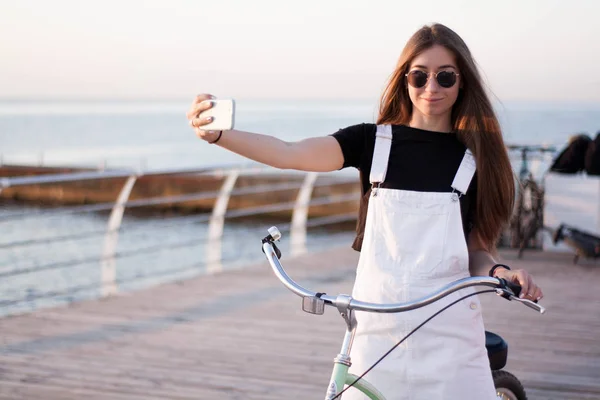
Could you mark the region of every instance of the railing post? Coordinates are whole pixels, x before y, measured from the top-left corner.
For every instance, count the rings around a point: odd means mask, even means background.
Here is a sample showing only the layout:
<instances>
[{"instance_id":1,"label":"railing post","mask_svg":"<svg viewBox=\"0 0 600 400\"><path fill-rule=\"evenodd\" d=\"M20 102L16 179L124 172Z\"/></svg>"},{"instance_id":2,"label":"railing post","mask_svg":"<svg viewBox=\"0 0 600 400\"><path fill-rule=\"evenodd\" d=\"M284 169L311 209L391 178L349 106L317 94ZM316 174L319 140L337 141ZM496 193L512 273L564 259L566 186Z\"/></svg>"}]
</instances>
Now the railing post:
<instances>
[{"instance_id":1,"label":"railing post","mask_svg":"<svg viewBox=\"0 0 600 400\"><path fill-rule=\"evenodd\" d=\"M293 256L302 254L306 252L306 236L307 232L306 225L309 205L312 195L314 185L318 176L318 172L309 172L305 177L303 184L298 194L295 204L292 217L290 240L291 246L291 255Z\"/></svg>"},{"instance_id":2,"label":"railing post","mask_svg":"<svg viewBox=\"0 0 600 400\"><path fill-rule=\"evenodd\" d=\"M117 293L116 276L116 267L115 258L116 248L118 241L118 230L121 225L125 207L133 187L138 177L139 176L133 175L128 178L120 192L116 202L113 207L108 221L107 232L105 236L103 254L101 265L101 297L109 296Z\"/></svg>"},{"instance_id":3,"label":"railing post","mask_svg":"<svg viewBox=\"0 0 600 400\"><path fill-rule=\"evenodd\" d=\"M208 273L213 273L222 271L222 239L224 227L224 221L231 193L240 174L240 169L232 169L227 176L223 183L218 197L213 208L211 217L209 222L208 233L208 239L206 245L206 268Z\"/></svg>"}]
</instances>

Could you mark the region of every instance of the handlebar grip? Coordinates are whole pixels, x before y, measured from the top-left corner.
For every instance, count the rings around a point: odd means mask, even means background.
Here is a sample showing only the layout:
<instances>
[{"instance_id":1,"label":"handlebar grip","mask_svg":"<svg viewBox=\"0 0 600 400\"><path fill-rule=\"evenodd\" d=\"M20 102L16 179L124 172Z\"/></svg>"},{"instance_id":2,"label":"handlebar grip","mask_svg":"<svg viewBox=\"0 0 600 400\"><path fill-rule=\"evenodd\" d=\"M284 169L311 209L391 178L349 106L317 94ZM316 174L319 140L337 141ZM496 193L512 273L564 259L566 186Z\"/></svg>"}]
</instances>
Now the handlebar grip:
<instances>
[{"instance_id":1,"label":"handlebar grip","mask_svg":"<svg viewBox=\"0 0 600 400\"><path fill-rule=\"evenodd\" d=\"M522 288L519 284L517 284L511 282L507 282L507 287L511 290L512 290L516 297L520 297L519 296L521 292Z\"/></svg>"},{"instance_id":2,"label":"handlebar grip","mask_svg":"<svg viewBox=\"0 0 600 400\"><path fill-rule=\"evenodd\" d=\"M517 298L520 295L522 287L518 284L508 281L505 279L501 279L501 280L506 288L510 289L514 294Z\"/></svg>"}]
</instances>

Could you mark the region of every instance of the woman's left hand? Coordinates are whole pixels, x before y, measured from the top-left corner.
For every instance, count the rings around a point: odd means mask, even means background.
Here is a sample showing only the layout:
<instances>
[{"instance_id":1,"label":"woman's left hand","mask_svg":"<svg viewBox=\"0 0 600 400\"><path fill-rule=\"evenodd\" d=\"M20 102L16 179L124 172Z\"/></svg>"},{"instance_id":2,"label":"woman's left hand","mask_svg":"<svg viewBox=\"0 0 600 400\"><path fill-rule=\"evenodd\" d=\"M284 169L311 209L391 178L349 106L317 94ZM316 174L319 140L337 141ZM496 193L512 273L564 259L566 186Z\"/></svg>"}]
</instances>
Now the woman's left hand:
<instances>
[{"instance_id":1,"label":"woman's left hand","mask_svg":"<svg viewBox=\"0 0 600 400\"><path fill-rule=\"evenodd\" d=\"M543 298L543 292L534 282L532 276L526 271L521 269L517 270L500 269L500 268L495 271L494 276L518 284L522 287L520 298L526 298L533 301L537 301Z\"/></svg>"}]
</instances>

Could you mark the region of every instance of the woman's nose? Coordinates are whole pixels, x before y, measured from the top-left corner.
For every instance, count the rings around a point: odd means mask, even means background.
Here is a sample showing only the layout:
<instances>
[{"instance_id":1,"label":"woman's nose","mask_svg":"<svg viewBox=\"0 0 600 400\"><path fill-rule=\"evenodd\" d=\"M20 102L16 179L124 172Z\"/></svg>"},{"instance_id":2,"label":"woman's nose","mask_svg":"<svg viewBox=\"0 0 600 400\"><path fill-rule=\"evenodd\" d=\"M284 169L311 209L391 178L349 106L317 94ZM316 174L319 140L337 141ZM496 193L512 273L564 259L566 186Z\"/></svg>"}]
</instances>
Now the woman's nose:
<instances>
[{"instance_id":1,"label":"woman's nose","mask_svg":"<svg viewBox=\"0 0 600 400\"><path fill-rule=\"evenodd\" d=\"M427 91L431 92L435 92L439 90L440 88L439 84L438 84L436 76L433 73L429 75L429 78L424 88Z\"/></svg>"}]
</instances>

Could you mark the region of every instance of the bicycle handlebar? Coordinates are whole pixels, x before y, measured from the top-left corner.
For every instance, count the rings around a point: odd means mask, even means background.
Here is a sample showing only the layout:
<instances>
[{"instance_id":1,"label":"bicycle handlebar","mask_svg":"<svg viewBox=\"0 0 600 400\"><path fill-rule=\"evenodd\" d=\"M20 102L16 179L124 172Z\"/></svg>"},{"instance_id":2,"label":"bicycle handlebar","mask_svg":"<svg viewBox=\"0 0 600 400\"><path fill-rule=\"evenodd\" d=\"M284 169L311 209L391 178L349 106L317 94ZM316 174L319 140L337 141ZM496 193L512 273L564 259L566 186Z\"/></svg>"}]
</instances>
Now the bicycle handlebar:
<instances>
[{"instance_id":1,"label":"bicycle handlebar","mask_svg":"<svg viewBox=\"0 0 600 400\"><path fill-rule=\"evenodd\" d=\"M280 262L280 253L274 242L282 236L276 228L272 227L269 231L269 235L263 239L262 249L275 274L279 279L290 291L303 298L318 298L326 305L338 307L345 306L349 309L372 312L385 313L394 313L408 311L423 307L459 290L474 286L486 286L495 288L497 294L509 300L515 300L541 313L545 313L545 308L540 305L529 300L519 299L520 286L499 278L481 276L464 278L446 285L430 295L409 302L388 304L379 304L360 301L345 295L332 296L311 291L301 286L290 278Z\"/></svg>"},{"instance_id":2,"label":"bicycle handlebar","mask_svg":"<svg viewBox=\"0 0 600 400\"><path fill-rule=\"evenodd\" d=\"M512 145L506 145L507 149L512 150L519 150L527 152L531 152L535 151L540 152L554 152L556 151L556 147L552 145L519 145L516 144Z\"/></svg>"}]
</instances>

